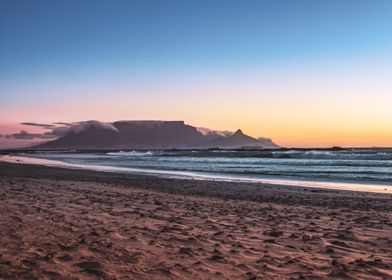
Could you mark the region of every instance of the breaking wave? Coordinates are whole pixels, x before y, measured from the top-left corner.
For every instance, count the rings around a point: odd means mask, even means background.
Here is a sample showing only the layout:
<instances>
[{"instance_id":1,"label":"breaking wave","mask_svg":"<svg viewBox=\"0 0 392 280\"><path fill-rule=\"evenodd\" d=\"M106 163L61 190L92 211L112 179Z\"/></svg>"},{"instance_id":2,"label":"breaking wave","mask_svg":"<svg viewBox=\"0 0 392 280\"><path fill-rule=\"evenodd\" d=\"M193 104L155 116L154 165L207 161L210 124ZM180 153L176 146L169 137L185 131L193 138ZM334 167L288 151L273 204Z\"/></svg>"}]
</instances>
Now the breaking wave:
<instances>
[{"instance_id":1,"label":"breaking wave","mask_svg":"<svg viewBox=\"0 0 392 280\"><path fill-rule=\"evenodd\" d=\"M111 156L128 157L137 157L152 156L153 154L153 152L149 151L145 152L133 151L128 152L122 151L118 151L120 152L112 152L106 153L106 155Z\"/></svg>"}]
</instances>

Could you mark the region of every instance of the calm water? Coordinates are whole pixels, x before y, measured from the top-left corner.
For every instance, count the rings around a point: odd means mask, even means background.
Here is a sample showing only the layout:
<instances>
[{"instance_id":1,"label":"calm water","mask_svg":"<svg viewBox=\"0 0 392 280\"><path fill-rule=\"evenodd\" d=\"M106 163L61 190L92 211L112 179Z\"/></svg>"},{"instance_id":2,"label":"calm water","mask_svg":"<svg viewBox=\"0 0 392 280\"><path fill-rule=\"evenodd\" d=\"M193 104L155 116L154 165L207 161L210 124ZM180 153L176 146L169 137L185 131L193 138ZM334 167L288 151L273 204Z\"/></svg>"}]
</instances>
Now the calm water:
<instances>
[{"instance_id":1,"label":"calm water","mask_svg":"<svg viewBox=\"0 0 392 280\"><path fill-rule=\"evenodd\" d=\"M128 152L92 153L45 153L29 154L29 157L33 157L60 161L73 164L114 167L159 171L183 172L193 172L202 174L239 176L245 178L268 178L315 181L361 183L392 184L392 149L348 149L350 150L328 151L313 150L307 151L296 150L278 151L154 151L138 152L134 151Z\"/></svg>"}]
</instances>

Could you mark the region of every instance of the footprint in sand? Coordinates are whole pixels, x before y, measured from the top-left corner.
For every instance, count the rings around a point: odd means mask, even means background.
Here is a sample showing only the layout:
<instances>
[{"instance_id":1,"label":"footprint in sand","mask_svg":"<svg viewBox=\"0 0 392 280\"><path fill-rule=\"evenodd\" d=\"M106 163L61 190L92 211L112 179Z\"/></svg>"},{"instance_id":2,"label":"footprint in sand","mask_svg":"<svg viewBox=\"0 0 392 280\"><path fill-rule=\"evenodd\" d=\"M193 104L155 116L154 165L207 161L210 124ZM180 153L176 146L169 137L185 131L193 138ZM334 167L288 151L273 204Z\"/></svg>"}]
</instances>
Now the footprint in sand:
<instances>
[{"instance_id":1,"label":"footprint in sand","mask_svg":"<svg viewBox=\"0 0 392 280\"><path fill-rule=\"evenodd\" d=\"M82 269L82 271L86 272L87 273L96 275L101 276L104 274L102 270L101 271L102 267L101 263L100 263L96 261L84 261L76 264L76 266L77 266Z\"/></svg>"}]
</instances>

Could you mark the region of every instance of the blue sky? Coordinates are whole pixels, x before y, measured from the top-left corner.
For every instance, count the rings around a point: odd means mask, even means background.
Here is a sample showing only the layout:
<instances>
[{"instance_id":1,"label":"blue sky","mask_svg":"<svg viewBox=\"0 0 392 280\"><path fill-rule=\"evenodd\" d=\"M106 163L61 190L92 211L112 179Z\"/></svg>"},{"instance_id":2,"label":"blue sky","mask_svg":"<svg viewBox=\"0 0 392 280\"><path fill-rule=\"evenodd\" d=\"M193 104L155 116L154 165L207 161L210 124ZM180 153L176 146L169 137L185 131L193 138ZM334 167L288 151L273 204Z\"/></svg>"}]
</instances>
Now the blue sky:
<instances>
[{"instance_id":1,"label":"blue sky","mask_svg":"<svg viewBox=\"0 0 392 280\"><path fill-rule=\"evenodd\" d=\"M392 41L392 1L191 1L17 1L11 1L2 1L0 5L0 33L1 39L0 52L2 81L13 81L35 79L65 80L69 77L92 77L110 73L122 75L126 72L139 72L224 70L230 68L278 63L283 63L288 60L299 60L338 59L342 55L354 52L389 51Z\"/></svg>"},{"instance_id":2,"label":"blue sky","mask_svg":"<svg viewBox=\"0 0 392 280\"><path fill-rule=\"evenodd\" d=\"M255 77L251 82L259 89L264 98L270 97L262 84L257 85L259 75L276 75L271 79L285 83L285 73L305 70L303 76L317 74L325 79L319 86L320 91L326 82L332 89L330 95L338 100L341 93L334 93L335 76L332 81L323 72L353 71L354 79L363 79L366 73L357 74L358 65L381 71L381 75L388 73L392 47L392 1L348 0L344 1L229 1L120 1L79 1L30 1L0 1L0 110L8 110L7 122L19 122L28 118L39 121L51 121L51 118L62 119L62 115L26 114L26 107L44 104L56 106L75 97L88 108L90 99L118 98L121 102L125 96L136 99L152 85L156 85L154 98L175 99L180 95L196 99L194 89L207 79L214 89L219 88L235 77L247 86L249 77ZM146 109L145 113L130 117L148 118L152 116L159 117ZM230 93L239 99L248 96L239 89L237 93ZM297 99L298 95L287 92L286 98ZM200 94L212 90L201 87ZM179 90L175 86L182 83L183 87ZM181 118L181 111L174 116ZM217 126L225 128L223 122ZM193 122L197 117L189 117ZM293 93L301 90L294 88ZM117 117L126 116L125 112ZM97 115L104 119L106 115Z\"/></svg>"}]
</instances>

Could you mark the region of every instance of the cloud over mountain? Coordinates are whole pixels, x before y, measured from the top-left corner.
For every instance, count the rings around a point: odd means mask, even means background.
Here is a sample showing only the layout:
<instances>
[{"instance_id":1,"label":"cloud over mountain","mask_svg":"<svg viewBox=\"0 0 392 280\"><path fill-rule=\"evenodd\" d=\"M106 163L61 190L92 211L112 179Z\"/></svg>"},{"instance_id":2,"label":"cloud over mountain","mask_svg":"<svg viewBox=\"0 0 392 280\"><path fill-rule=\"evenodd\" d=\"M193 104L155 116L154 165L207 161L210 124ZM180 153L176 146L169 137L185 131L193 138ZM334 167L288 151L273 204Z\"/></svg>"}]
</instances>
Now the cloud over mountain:
<instances>
[{"instance_id":1,"label":"cloud over mountain","mask_svg":"<svg viewBox=\"0 0 392 280\"><path fill-rule=\"evenodd\" d=\"M35 127L39 127L47 131L40 133L31 133L24 129L16 133L8 134L4 135L0 134L0 138L12 139L17 140L32 140L36 139L41 140L51 139L56 139L64 136L71 132L79 133L93 126L98 128L116 131L116 129L111 123L101 122L92 120L90 121L84 121L71 123L59 122L51 124L46 124L31 122L24 122L20 124L22 125Z\"/></svg>"}]
</instances>

